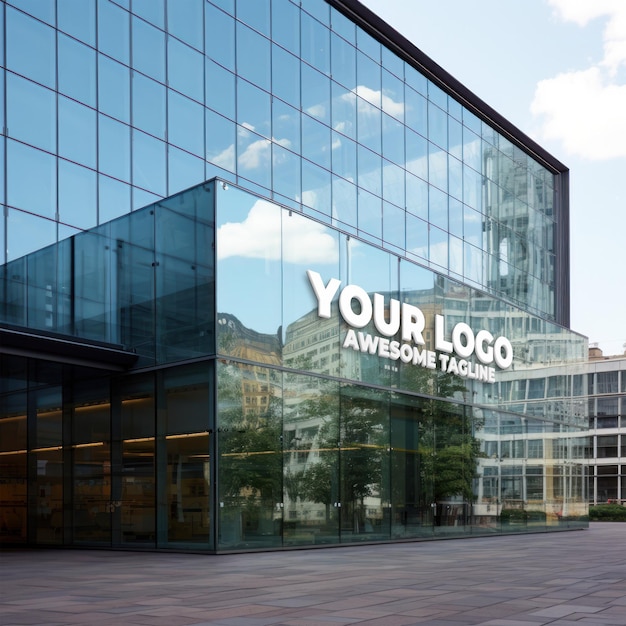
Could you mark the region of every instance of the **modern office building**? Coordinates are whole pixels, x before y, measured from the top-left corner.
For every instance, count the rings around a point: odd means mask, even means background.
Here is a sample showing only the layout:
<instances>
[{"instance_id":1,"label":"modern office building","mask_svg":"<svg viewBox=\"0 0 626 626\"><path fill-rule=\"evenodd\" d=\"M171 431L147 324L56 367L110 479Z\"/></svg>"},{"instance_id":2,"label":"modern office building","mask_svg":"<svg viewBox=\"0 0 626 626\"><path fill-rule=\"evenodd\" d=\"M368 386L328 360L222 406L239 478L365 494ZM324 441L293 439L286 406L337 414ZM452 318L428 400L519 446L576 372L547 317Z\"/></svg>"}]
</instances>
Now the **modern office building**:
<instances>
[{"instance_id":1,"label":"modern office building","mask_svg":"<svg viewBox=\"0 0 626 626\"><path fill-rule=\"evenodd\" d=\"M2 116L0 315L0 541L4 544L130 547L216 552L585 527L588 500L584 453L587 443L586 339L569 329L568 170L356 0L8 0L0 4Z\"/></svg>"},{"instance_id":2,"label":"modern office building","mask_svg":"<svg viewBox=\"0 0 626 626\"><path fill-rule=\"evenodd\" d=\"M589 428L589 456L591 460L589 472L589 500L591 504L602 504L612 502L626 503L626 355L605 356L597 346L591 346L589 353L589 363L587 369Z\"/></svg>"}]
</instances>

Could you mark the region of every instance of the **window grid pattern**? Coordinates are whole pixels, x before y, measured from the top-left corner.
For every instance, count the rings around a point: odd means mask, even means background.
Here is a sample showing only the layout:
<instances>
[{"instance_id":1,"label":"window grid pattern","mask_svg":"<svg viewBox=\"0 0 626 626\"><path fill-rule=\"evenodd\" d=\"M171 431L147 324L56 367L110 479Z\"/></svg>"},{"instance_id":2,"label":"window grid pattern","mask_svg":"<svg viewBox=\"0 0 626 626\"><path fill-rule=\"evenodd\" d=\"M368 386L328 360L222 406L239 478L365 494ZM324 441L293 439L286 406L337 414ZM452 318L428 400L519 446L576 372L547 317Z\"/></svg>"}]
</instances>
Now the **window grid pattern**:
<instances>
[{"instance_id":1,"label":"window grid pattern","mask_svg":"<svg viewBox=\"0 0 626 626\"><path fill-rule=\"evenodd\" d=\"M5 208L0 227L0 236L4 235L3 260L10 260L218 175L424 265L505 298L551 320L554 316L554 175L322 0L295 5L291 0L260 0L254 3L191 0L182 7L174 0L100 0L77 4L64 0L36 3L11 0L1 5L6 58L2 57L4 98L2 152L7 165L2 190ZM23 184L35 178L38 185Z\"/></svg>"}]
</instances>

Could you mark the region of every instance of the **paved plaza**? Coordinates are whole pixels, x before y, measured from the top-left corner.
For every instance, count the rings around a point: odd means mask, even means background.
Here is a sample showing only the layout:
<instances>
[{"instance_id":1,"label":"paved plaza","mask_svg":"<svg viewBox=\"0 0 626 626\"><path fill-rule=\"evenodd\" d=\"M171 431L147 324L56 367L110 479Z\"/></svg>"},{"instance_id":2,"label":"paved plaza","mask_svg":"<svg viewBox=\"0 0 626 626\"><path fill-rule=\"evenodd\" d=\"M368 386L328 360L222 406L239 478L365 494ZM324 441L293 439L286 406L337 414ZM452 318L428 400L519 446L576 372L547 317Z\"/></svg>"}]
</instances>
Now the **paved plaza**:
<instances>
[{"instance_id":1,"label":"paved plaza","mask_svg":"<svg viewBox=\"0 0 626 626\"><path fill-rule=\"evenodd\" d=\"M589 530L568 532L295 551L214 556L193 554L121 552L90 550L20 550L0 552L0 625L121 625L325 626L343 624L398 626L414 624L443 625L524 626L547 624L555 626L597 626L626 625L626 524L592 523Z\"/></svg>"}]
</instances>

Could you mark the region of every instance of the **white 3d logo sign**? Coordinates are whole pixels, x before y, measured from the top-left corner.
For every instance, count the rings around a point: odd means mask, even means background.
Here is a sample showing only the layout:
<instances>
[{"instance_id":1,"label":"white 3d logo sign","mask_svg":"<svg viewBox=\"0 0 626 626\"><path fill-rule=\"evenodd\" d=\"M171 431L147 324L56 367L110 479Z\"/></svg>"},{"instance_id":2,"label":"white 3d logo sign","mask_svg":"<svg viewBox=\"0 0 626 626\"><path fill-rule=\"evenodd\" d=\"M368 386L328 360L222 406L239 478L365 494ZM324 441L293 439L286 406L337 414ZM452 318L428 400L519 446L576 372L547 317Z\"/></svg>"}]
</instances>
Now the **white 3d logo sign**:
<instances>
[{"instance_id":1,"label":"white 3d logo sign","mask_svg":"<svg viewBox=\"0 0 626 626\"><path fill-rule=\"evenodd\" d=\"M356 285L346 285L339 294L338 306L341 316L350 328L343 342L343 347L364 353L376 354L380 357L450 373L466 378L491 383L495 382L495 367L506 370L513 362L513 349L509 340L502 336L495 338L488 330L473 331L469 325L462 322L455 325L451 333L451 341L445 340L445 319L443 315L435 315L435 351L418 348L425 345L423 334L426 325L424 313L417 307L391 298L388 303L388 321L385 316L385 300L383 295L375 293L371 296L362 288ZM307 275L318 302L318 316L328 320L331 316L331 304L341 285L341 280L331 278L326 285L319 273L307 269ZM355 330L366 327L372 320L379 336ZM359 304L360 312L356 314L352 307L353 300ZM401 341L388 339L400 333ZM478 363L467 361L472 356L476 357Z\"/></svg>"}]
</instances>

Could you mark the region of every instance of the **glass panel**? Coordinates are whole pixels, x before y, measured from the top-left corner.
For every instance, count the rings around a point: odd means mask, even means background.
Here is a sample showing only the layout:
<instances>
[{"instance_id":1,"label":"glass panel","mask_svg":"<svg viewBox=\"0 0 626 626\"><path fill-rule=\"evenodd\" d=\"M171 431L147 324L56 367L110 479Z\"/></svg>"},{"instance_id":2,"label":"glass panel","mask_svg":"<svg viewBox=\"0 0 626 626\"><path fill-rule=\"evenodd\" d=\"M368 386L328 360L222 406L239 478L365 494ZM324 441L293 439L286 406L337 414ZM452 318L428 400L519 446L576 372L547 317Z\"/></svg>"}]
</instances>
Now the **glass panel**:
<instances>
[{"instance_id":1,"label":"glass panel","mask_svg":"<svg viewBox=\"0 0 626 626\"><path fill-rule=\"evenodd\" d=\"M301 65L301 86L302 110L309 115L316 118L325 124L330 124L330 80L327 76L304 64ZM288 74L289 78L293 81L293 74Z\"/></svg>"},{"instance_id":2,"label":"glass panel","mask_svg":"<svg viewBox=\"0 0 626 626\"><path fill-rule=\"evenodd\" d=\"M129 13L113 3L106 0L98 0L98 47L100 51L110 57L114 58L127 65L129 64L130 38L129 34L130 28L130 18Z\"/></svg>"},{"instance_id":3,"label":"glass panel","mask_svg":"<svg viewBox=\"0 0 626 626\"><path fill-rule=\"evenodd\" d=\"M618 374L617 370L612 372L597 372L597 393L618 393Z\"/></svg>"},{"instance_id":4,"label":"glass panel","mask_svg":"<svg viewBox=\"0 0 626 626\"><path fill-rule=\"evenodd\" d=\"M62 391L60 385L38 390L36 394L36 424L35 449L31 450L31 463L36 464L36 476L32 486L36 502L36 543L41 544L63 544L63 469L62 446ZM50 367L49 376L56 374L60 383L60 365Z\"/></svg>"},{"instance_id":5,"label":"glass panel","mask_svg":"<svg viewBox=\"0 0 626 626\"><path fill-rule=\"evenodd\" d=\"M176 0L167 0L166 6L167 14L167 25L169 32L179 39L201 51L203 50L203 29L204 21L203 8L206 3L202 0L191 0L181 3Z\"/></svg>"},{"instance_id":6,"label":"glass panel","mask_svg":"<svg viewBox=\"0 0 626 626\"><path fill-rule=\"evenodd\" d=\"M331 85L332 93L332 125L333 129L353 139L356 139L357 127L357 114L356 110L357 104L357 96L353 91L347 90L333 82Z\"/></svg>"},{"instance_id":7,"label":"glass panel","mask_svg":"<svg viewBox=\"0 0 626 626\"><path fill-rule=\"evenodd\" d=\"M154 545L156 536L155 444L155 418L154 385L152 376L130 378L124 381L120 391L121 411L122 462L120 479L121 505L119 509L122 543Z\"/></svg>"},{"instance_id":8,"label":"glass panel","mask_svg":"<svg viewBox=\"0 0 626 626\"><path fill-rule=\"evenodd\" d=\"M431 102L428 102L428 138L433 143L446 150L448 145L447 128L447 124L448 120L446 112L442 110Z\"/></svg>"},{"instance_id":9,"label":"glass panel","mask_svg":"<svg viewBox=\"0 0 626 626\"><path fill-rule=\"evenodd\" d=\"M206 110L206 150L207 148L206 160L222 168L234 173L236 169L235 158L236 130L235 123L209 110Z\"/></svg>"},{"instance_id":10,"label":"glass panel","mask_svg":"<svg viewBox=\"0 0 626 626\"><path fill-rule=\"evenodd\" d=\"M429 182L433 185L446 192L448 189L448 156L446 152L440 149L433 144L429 142L428 146L429 150Z\"/></svg>"},{"instance_id":11,"label":"glass panel","mask_svg":"<svg viewBox=\"0 0 626 626\"><path fill-rule=\"evenodd\" d=\"M328 29L306 13L302 13L301 18L301 58L311 66L326 74L330 73L330 34Z\"/></svg>"},{"instance_id":12,"label":"glass panel","mask_svg":"<svg viewBox=\"0 0 626 626\"><path fill-rule=\"evenodd\" d=\"M332 132L332 167L334 173L348 180L353 181L357 181L357 143L337 133Z\"/></svg>"},{"instance_id":13,"label":"glass panel","mask_svg":"<svg viewBox=\"0 0 626 626\"><path fill-rule=\"evenodd\" d=\"M211 354L215 351L213 328L215 324L214 275L213 245L214 241L213 206L213 194L203 187L197 187L156 207L156 243L158 251L156 277L156 305L158 360L162 362ZM186 208L191 215L182 215Z\"/></svg>"},{"instance_id":14,"label":"glass panel","mask_svg":"<svg viewBox=\"0 0 626 626\"><path fill-rule=\"evenodd\" d=\"M167 541L169 545L189 544L211 549L211 507L210 430L214 427L210 420L210 394L209 390L210 370L206 363L167 371L164 378L165 406L165 452L167 456L166 493L167 510L161 512L167 520Z\"/></svg>"},{"instance_id":15,"label":"glass panel","mask_svg":"<svg viewBox=\"0 0 626 626\"><path fill-rule=\"evenodd\" d=\"M270 37L270 0L239 0L236 5L237 19L252 26L264 35Z\"/></svg>"},{"instance_id":16,"label":"glass panel","mask_svg":"<svg viewBox=\"0 0 626 626\"><path fill-rule=\"evenodd\" d=\"M408 127L417 132L425 138L427 135L427 123L428 117L427 110L427 101L423 96L409 88L405 89L405 121Z\"/></svg>"},{"instance_id":17,"label":"glass panel","mask_svg":"<svg viewBox=\"0 0 626 626\"><path fill-rule=\"evenodd\" d=\"M164 0L132 0L132 7L133 13L140 16L145 20L161 28L164 28L164 17L165 13L164 4Z\"/></svg>"},{"instance_id":18,"label":"glass panel","mask_svg":"<svg viewBox=\"0 0 626 626\"><path fill-rule=\"evenodd\" d=\"M370 235L374 238L379 240L382 239L382 202L380 198L360 189L358 195L358 228L362 236Z\"/></svg>"},{"instance_id":19,"label":"glass panel","mask_svg":"<svg viewBox=\"0 0 626 626\"><path fill-rule=\"evenodd\" d=\"M273 118L272 123L272 137L278 144L295 152L300 152L301 127L300 122L300 112L293 108L275 99L272 105L272 114Z\"/></svg>"},{"instance_id":20,"label":"glass panel","mask_svg":"<svg viewBox=\"0 0 626 626\"><path fill-rule=\"evenodd\" d=\"M329 22L329 7L324 3L320 3L315 0L301 0L300 3L304 11L313 16L323 24L328 26Z\"/></svg>"},{"instance_id":21,"label":"glass panel","mask_svg":"<svg viewBox=\"0 0 626 626\"><path fill-rule=\"evenodd\" d=\"M154 81L139 74L135 74L132 82L133 96L132 100L133 112L133 125L138 128L154 136L164 140L166 135L166 90L164 86Z\"/></svg>"},{"instance_id":22,"label":"glass panel","mask_svg":"<svg viewBox=\"0 0 626 626\"><path fill-rule=\"evenodd\" d=\"M333 30L350 43L356 44L356 26L352 21L333 7L331 7L331 21Z\"/></svg>"},{"instance_id":23,"label":"glass panel","mask_svg":"<svg viewBox=\"0 0 626 626\"><path fill-rule=\"evenodd\" d=\"M273 179L273 188L275 193L294 201L298 201L302 198L301 187L301 159L294 153L283 148L275 143L272 145Z\"/></svg>"},{"instance_id":24,"label":"glass panel","mask_svg":"<svg viewBox=\"0 0 626 626\"><path fill-rule=\"evenodd\" d=\"M237 116L239 124L250 130L269 138L272 136L271 127L271 101L270 94L261 90L245 81L237 80Z\"/></svg>"},{"instance_id":25,"label":"glass panel","mask_svg":"<svg viewBox=\"0 0 626 626\"><path fill-rule=\"evenodd\" d=\"M237 162L239 175L246 178L251 181L268 189L271 187L271 142L243 127L238 127L237 138Z\"/></svg>"},{"instance_id":26,"label":"glass panel","mask_svg":"<svg viewBox=\"0 0 626 626\"><path fill-rule=\"evenodd\" d=\"M206 91L205 98L206 106L233 120L236 120L236 106L235 97L236 91L235 74L210 61L206 61Z\"/></svg>"},{"instance_id":27,"label":"glass panel","mask_svg":"<svg viewBox=\"0 0 626 626\"><path fill-rule=\"evenodd\" d=\"M388 392L371 390L347 385L341 387L340 408L340 450L341 542L351 542L389 539L390 520L388 504L390 500L389 465L389 431Z\"/></svg>"},{"instance_id":28,"label":"glass panel","mask_svg":"<svg viewBox=\"0 0 626 626\"><path fill-rule=\"evenodd\" d=\"M197 101L202 102L204 94L204 58L201 53L169 36L167 41L168 49L167 61L168 67L168 86ZM191 3L186 3L180 7L187 6Z\"/></svg>"},{"instance_id":29,"label":"glass panel","mask_svg":"<svg viewBox=\"0 0 626 626\"><path fill-rule=\"evenodd\" d=\"M58 100L59 113L58 126L58 141L59 155L87 167L96 168L97 122L96 112L88 107L84 106L59 95Z\"/></svg>"},{"instance_id":30,"label":"glass panel","mask_svg":"<svg viewBox=\"0 0 626 626\"><path fill-rule=\"evenodd\" d=\"M134 129L132 138L133 144L133 184L150 190L159 195L164 196L166 193L166 144L146 134Z\"/></svg>"},{"instance_id":31,"label":"glass panel","mask_svg":"<svg viewBox=\"0 0 626 626\"><path fill-rule=\"evenodd\" d=\"M188 188L206 179L205 172L205 164L204 159L193 155L168 144L168 195L172 195L180 191ZM200 133L198 141L202 142L202 133Z\"/></svg>"},{"instance_id":32,"label":"glass panel","mask_svg":"<svg viewBox=\"0 0 626 626\"><path fill-rule=\"evenodd\" d=\"M7 123L11 137L53 153L56 152L56 97L54 92L10 73L7 76Z\"/></svg>"},{"instance_id":33,"label":"glass panel","mask_svg":"<svg viewBox=\"0 0 626 626\"><path fill-rule=\"evenodd\" d=\"M382 196L382 161L379 155L367 149L362 146L358 145L358 185L364 189L377 196Z\"/></svg>"},{"instance_id":34,"label":"glass panel","mask_svg":"<svg viewBox=\"0 0 626 626\"><path fill-rule=\"evenodd\" d=\"M391 449L390 465L391 503L390 517L392 538L432 536L433 530L433 487L431 461L428 455L428 442L432 437L432 424L429 424L428 415L423 406L426 402L417 398L393 394L390 413L391 431L390 435Z\"/></svg>"},{"instance_id":35,"label":"glass panel","mask_svg":"<svg viewBox=\"0 0 626 626\"><path fill-rule=\"evenodd\" d=\"M339 492L339 403L338 384L333 381L311 378L292 374L285 377L284 397L299 397L301 402L285 404L283 434L283 480L284 516L283 529L285 545L305 545L335 543L339 542L339 514L341 510Z\"/></svg>"},{"instance_id":36,"label":"glass panel","mask_svg":"<svg viewBox=\"0 0 626 626\"><path fill-rule=\"evenodd\" d=\"M362 29L357 27L357 45L358 49L367 55L377 63L380 63L381 57L381 44L373 37Z\"/></svg>"},{"instance_id":37,"label":"glass panel","mask_svg":"<svg viewBox=\"0 0 626 626\"><path fill-rule=\"evenodd\" d=\"M74 509L72 522L74 543L107 544L111 541L111 513L120 506L120 502L112 499L110 440L111 429L109 395L109 380L104 379L85 382L75 392L72 415L72 480Z\"/></svg>"},{"instance_id":38,"label":"glass panel","mask_svg":"<svg viewBox=\"0 0 626 626\"><path fill-rule=\"evenodd\" d=\"M7 68L30 79L54 89L56 80L56 46L54 29L10 7L6 7L6 54Z\"/></svg>"},{"instance_id":39,"label":"glass panel","mask_svg":"<svg viewBox=\"0 0 626 626\"><path fill-rule=\"evenodd\" d=\"M95 17L96 5L90 2L83 2L75 0L57 0L57 19L59 29L92 46L95 46L95 31L96 21Z\"/></svg>"},{"instance_id":40,"label":"glass panel","mask_svg":"<svg viewBox=\"0 0 626 626\"><path fill-rule=\"evenodd\" d=\"M302 115L302 156L321 167L330 169L330 154L328 147L330 143L330 129L325 125L306 115Z\"/></svg>"},{"instance_id":41,"label":"glass panel","mask_svg":"<svg viewBox=\"0 0 626 626\"><path fill-rule=\"evenodd\" d=\"M481 141L478 136L466 128L463 128L463 160L466 165L477 171L481 172Z\"/></svg>"},{"instance_id":42,"label":"glass panel","mask_svg":"<svg viewBox=\"0 0 626 626\"><path fill-rule=\"evenodd\" d=\"M283 491L282 392L279 372L256 365L247 365L219 361L218 366L218 432L219 500L219 534L218 545L221 549L265 547L276 547L282 545L283 507Z\"/></svg>"},{"instance_id":43,"label":"glass panel","mask_svg":"<svg viewBox=\"0 0 626 626\"><path fill-rule=\"evenodd\" d=\"M405 246L405 213L404 209L399 208L388 203L383 202L383 240L399 249L403 253Z\"/></svg>"},{"instance_id":44,"label":"glass panel","mask_svg":"<svg viewBox=\"0 0 626 626\"><path fill-rule=\"evenodd\" d=\"M5 545L25 543L27 539L27 427L26 417L27 409L27 393L15 390L26 387L26 360L18 357L11 357L0 362L0 371L2 375L2 392L0 398L0 511L2 522L0 526L0 544ZM12 393L6 393L12 389Z\"/></svg>"},{"instance_id":45,"label":"glass panel","mask_svg":"<svg viewBox=\"0 0 626 626\"><path fill-rule=\"evenodd\" d=\"M428 142L421 136L407 129L406 132L406 169L414 175L424 180L428 180Z\"/></svg>"},{"instance_id":46,"label":"glass panel","mask_svg":"<svg viewBox=\"0 0 626 626\"><path fill-rule=\"evenodd\" d=\"M290 0L273 0L271 9L272 39L281 46L296 55L300 54L300 13L298 7L293 4Z\"/></svg>"},{"instance_id":47,"label":"glass panel","mask_svg":"<svg viewBox=\"0 0 626 626\"><path fill-rule=\"evenodd\" d=\"M219 353L263 362L280 363L280 354L276 336L282 323L281 258L281 233L282 209L276 205L236 189L218 185L217 191L216 242L216 252L220 279L217 284L217 344ZM242 275L246 276L249 289L232 289L232 284ZM264 302L262 307L250 305L257 302ZM249 341L251 336L257 337L254 342Z\"/></svg>"},{"instance_id":48,"label":"glass panel","mask_svg":"<svg viewBox=\"0 0 626 626\"><path fill-rule=\"evenodd\" d=\"M98 124L99 139L98 143L99 149L99 165L100 171L123 181L130 181L130 165L131 161L130 140L130 128L124 124L102 115L99 115Z\"/></svg>"},{"instance_id":49,"label":"glass panel","mask_svg":"<svg viewBox=\"0 0 626 626\"><path fill-rule=\"evenodd\" d=\"M129 212L131 207L131 197L129 185L99 174L98 193L99 198L98 202L99 206L98 218L100 224L104 223Z\"/></svg>"},{"instance_id":50,"label":"glass panel","mask_svg":"<svg viewBox=\"0 0 626 626\"><path fill-rule=\"evenodd\" d=\"M270 42L262 36L239 22L237 24L237 73L243 78L267 91L270 91L270 83L271 65Z\"/></svg>"},{"instance_id":51,"label":"glass panel","mask_svg":"<svg viewBox=\"0 0 626 626\"><path fill-rule=\"evenodd\" d=\"M412 175L407 173L405 181L406 189L406 205L407 211L425 220L428 220L428 202L429 186L425 181Z\"/></svg>"},{"instance_id":52,"label":"glass panel","mask_svg":"<svg viewBox=\"0 0 626 626\"><path fill-rule=\"evenodd\" d=\"M320 218L320 214L324 216L330 216L331 208L331 176L330 172L315 165L303 159L302 164L302 203L312 208L317 212L316 217Z\"/></svg>"},{"instance_id":53,"label":"glass panel","mask_svg":"<svg viewBox=\"0 0 626 626\"><path fill-rule=\"evenodd\" d=\"M404 142L405 138L404 133L404 127L401 123L387 115L382 115L383 127L383 133L382 137L383 145L383 156L401 166L404 166L406 160Z\"/></svg>"},{"instance_id":54,"label":"glass panel","mask_svg":"<svg viewBox=\"0 0 626 626\"><path fill-rule=\"evenodd\" d=\"M59 217L60 221L78 228L85 229L97 226L97 174L93 171L63 160L59 160Z\"/></svg>"},{"instance_id":55,"label":"glass panel","mask_svg":"<svg viewBox=\"0 0 626 626\"><path fill-rule=\"evenodd\" d=\"M193 154L204 156L204 140L203 133L198 131L203 128L204 120L204 110L203 106L173 91L168 90L168 141L173 144ZM194 183L201 182L197 178Z\"/></svg>"},{"instance_id":56,"label":"glass panel","mask_svg":"<svg viewBox=\"0 0 626 626\"><path fill-rule=\"evenodd\" d=\"M332 210L333 224L337 226L345 232L356 234L357 216L357 189L355 185L339 177L333 177L332 182Z\"/></svg>"},{"instance_id":57,"label":"glass panel","mask_svg":"<svg viewBox=\"0 0 626 626\"><path fill-rule=\"evenodd\" d=\"M94 50L59 33L58 42L59 66L59 91L71 97L92 107L96 107L96 54Z\"/></svg>"},{"instance_id":58,"label":"glass panel","mask_svg":"<svg viewBox=\"0 0 626 626\"><path fill-rule=\"evenodd\" d=\"M163 32L140 19L132 17L132 48L133 68L161 82L165 82L165 36Z\"/></svg>"},{"instance_id":59,"label":"glass panel","mask_svg":"<svg viewBox=\"0 0 626 626\"><path fill-rule=\"evenodd\" d=\"M205 53L208 58L213 60L231 71L235 71L235 20L209 3L205 3Z\"/></svg>"},{"instance_id":60,"label":"glass panel","mask_svg":"<svg viewBox=\"0 0 626 626\"><path fill-rule=\"evenodd\" d=\"M332 33L331 40L332 49L331 62L332 76L333 80L341 84L351 90L356 88L357 84L356 71L356 49L342 38Z\"/></svg>"},{"instance_id":61,"label":"glass panel","mask_svg":"<svg viewBox=\"0 0 626 626\"><path fill-rule=\"evenodd\" d=\"M100 54L98 56L98 107L101 112L130 124L130 73L128 68Z\"/></svg>"},{"instance_id":62,"label":"glass panel","mask_svg":"<svg viewBox=\"0 0 626 626\"><path fill-rule=\"evenodd\" d=\"M363 88L359 85L357 92L361 97L357 98L358 141L371 150L380 154L382 150L382 112L375 106L368 99L373 97L368 88Z\"/></svg>"},{"instance_id":63,"label":"glass panel","mask_svg":"<svg viewBox=\"0 0 626 626\"><path fill-rule=\"evenodd\" d=\"M383 69L382 76L383 85L382 86L382 105L383 111L389 115L395 117L399 122L404 122L404 112L405 108L404 99L404 87L403 82L385 69ZM400 69L403 67L400 64Z\"/></svg>"},{"instance_id":64,"label":"glass panel","mask_svg":"<svg viewBox=\"0 0 626 626\"><path fill-rule=\"evenodd\" d=\"M56 159L52 155L24 145L14 141L8 141L7 148L7 201L9 205L40 215L53 219L56 211ZM20 231L29 233L28 239L33 239L33 231ZM37 184L23 184L23 181L37 181Z\"/></svg>"},{"instance_id":65,"label":"glass panel","mask_svg":"<svg viewBox=\"0 0 626 626\"><path fill-rule=\"evenodd\" d=\"M364 54L360 53L360 47L357 52L357 94L378 108L381 108L382 86L382 77L380 65Z\"/></svg>"},{"instance_id":66,"label":"glass panel","mask_svg":"<svg viewBox=\"0 0 626 626\"><path fill-rule=\"evenodd\" d=\"M283 216L283 292L291 295L283 300L283 339L284 343L283 354L285 365L294 368L339 376L339 327L335 316L329 319L312 318L312 312L317 309L317 301L307 274L308 270L318 272L325 285L330 279L339 277L339 240L336 231L293 212ZM320 339L315 346L308 338Z\"/></svg>"}]
</instances>

